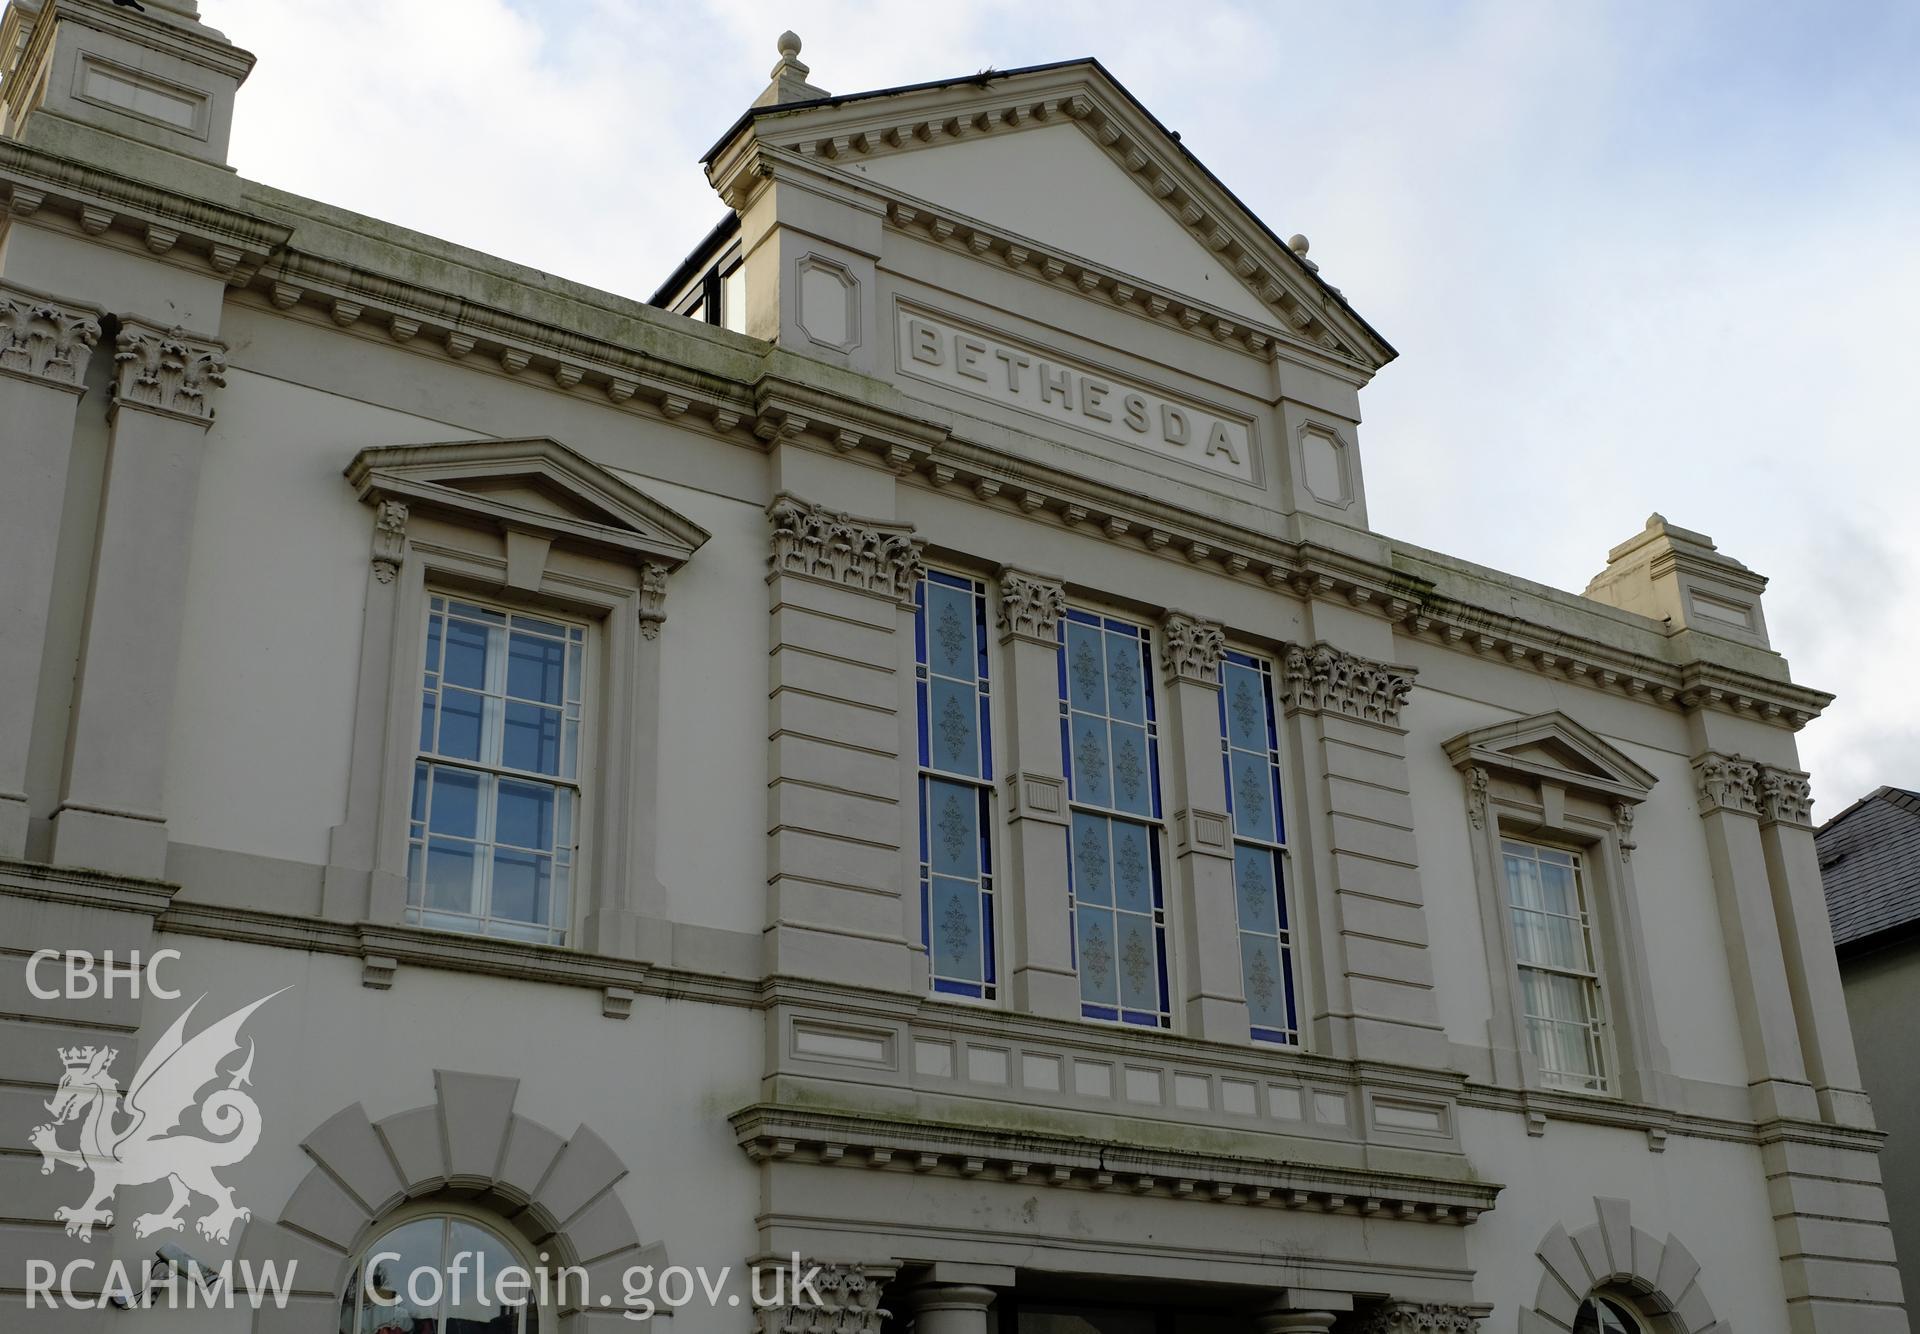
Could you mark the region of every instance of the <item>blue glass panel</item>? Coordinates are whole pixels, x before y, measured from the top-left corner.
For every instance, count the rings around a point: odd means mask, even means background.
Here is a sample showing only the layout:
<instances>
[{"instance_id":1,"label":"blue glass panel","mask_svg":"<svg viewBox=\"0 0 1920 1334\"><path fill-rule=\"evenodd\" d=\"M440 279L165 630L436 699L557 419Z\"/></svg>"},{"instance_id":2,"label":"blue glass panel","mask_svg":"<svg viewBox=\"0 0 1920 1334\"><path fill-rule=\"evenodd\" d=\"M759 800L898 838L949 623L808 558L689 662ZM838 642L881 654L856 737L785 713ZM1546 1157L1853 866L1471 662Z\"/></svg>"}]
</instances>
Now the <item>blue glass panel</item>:
<instances>
[{"instance_id":1,"label":"blue glass panel","mask_svg":"<svg viewBox=\"0 0 1920 1334\"><path fill-rule=\"evenodd\" d=\"M447 624L443 676L446 682L478 690L484 688L486 651L488 632L486 627L466 621L452 620Z\"/></svg>"},{"instance_id":2,"label":"blue glass panel","mask_svg":"<svg viewBox=\"0 0 1920 1334\"><path fill-rule=\"evenodd\" d=\"M475 761L480 760L481 726L483 697L465 690L449 689L442 692L437 754Z\"/></svg>"},{"instance_id":3,"label":"blue glass panel","mask_svg":"<svg viewBox=\"0 0 1920 1334\"><path fill-rule=\"evenodd\" d=\"M560 771L560 753L561 715L558 709L509 700L505 705L505 724L502 760L507 767L528 771L558 775Z\"/></svg>"},{"instance_id":4,"label":"blue glass panel","mask_svg":"<svg viewBox=\"0 0 1920 1334\"><path fill-rule=\"evenodd\" d=\"M428 903L430 907L462 912L474 912L473 897L474 864L473 845L436 839L430 841L426 890Z\"/></svg>"},{"instance_id":5,"label":"blue glass panel","mask_svg":"<svg viewBox=\"0 0 1920 1334\"><path fill-rule=\"evenodd\" d=\"M990 781L993 777L993 765L992 732L988 696L983 693L978 696L978 722L981 740L981 777Z\"/></svg>"},{"instance_id":6,"label":"blue glass panel","mask_svg":"<svg viewBox=\"0 0 1920 1334\"><path fill-rule=\"evenodd\" d=\"M564 638L568 632L566 628L556 623L522 614L516 614L511 617L511 623L514 630L519 631L523 630L558 639Z\"/></svg>"},{"instance_id":7,"label":"blue glass panel","mask_svg":"<svg viewBox=\"0 0 1920 1334\"><path fill-rule=\"evenodd\" d=\"M1257 671L1230 662L1223 670L1224 687L1223 698L1230 742L1236 748L1264 752L1268 751L1266 694L1261 674Z\"/></svg>"},{"instance_id":8,"label":"blue glass panel","mask_svg":"<svg viewBox=\"0 0 1920 1334\"><path fill-rule=\"evenodd\" d=\"M479 796L480 776L439 766L434 773L431 804L431 829L435 833L475 839L478 835Z\"/></svg>"},{"instance_id":9,"label":"blue glass panel","mask_svg":"<svg viewBox=\"0 0 1920 1334\"><path fill-rule=\"evenodd\" d=\"M1149 917L1120 913L1117 917L1119 978L1122 1006L1129 1010L1158 1011L1160 1007L1158 980L1158 951L1154 925Z\"/></svg>"},{"instance_id":10,"label":"blue glass panel","mask_svg":"<svg viewBox=\"0 0 1920 1334\"><path fill-rule=\"evenodd\" d=\"M928 684L923 680L916 684L918 753L919 763L923 766L930 767L931 763L928 694Z\"/></svg>"},{"instance_id":11,"label":"blue glass panel","mask_svg":"<svg viewBox=\"0 0 1920 1334\"><path fill-rule=\"evenodd\" d=\"M1077 954L1082 1002L1112 1005L1117 997L1117 983L1113 915L1110 910L1083 906L1077 910Z\"/></svg>"},{"instance_id":12,"label":"blue glass panel","mask_svg":"<svg viewBox=\"0 0 1920 1334\"><path fill-rule=\"evenodd\" d=\"M1271 765L1265 754L1234 750L1231 755L1232 804L1236 835L1272 842L1277 841Z\"/></svg>"},{"instance_id":13,"label":"blue glass panel","mask_svg":"<svg viewBox=\"0 0 1920 1334\"><path fill-rule=\"evenodd\" d=\"M431 689L423 692L419 742L419 749L426 752L433 751L433 741L436 719L436 694Z\"/></svg>"},{"instance_id":14,"label":"blue glass panel","mask_svg":"<svg viewBox=\"0 0 1920 1334\"><path fill-rule=\"evenodd\" d=\"M1108 724L1103 719L1075 712L1072 717L1071 767L1073 795L1076 800L1099 806L1112 806L1112 765L1109 750Z\"/></svg>"},{"instance_id":15,"label":"blue glass panel","mask_svg":"<svg viewBox=\"0 0 1920 1334\"><path fill-rule=\"evenodd\" d=\"M978 857L980 842L979 815L979 796L977 790L957 784L929 780L927 790L929 835L932 867L935 873L971 878L979 873Z\"/></svg>"},{"instance_id":16,"label":"blue glass panel","mask_svg":"<svg viewBox=\"0 0 1920 1334\"><path fill-rule=\"evenodd\" d=\"M430 766L423 761L417 761L415 765L410 814L410 821L419 822L425 819Z\"/></svg>"},{"instance_id":17,"label":"blue glass panel","mask_svg":"<svg viewBox=\"0 0 1920 1334\"><path fill-rule=\"evenodd\" d=\"M1282 958L1277 942L1271 938L1244 932L1241 936L1244 988L1253 1026L1289 1030L1293 1022L1287 1010L1287 995Z\"/></svg>"},{"instance_id":18,"label":"blue glass panel","mask_svg":"<svg viewBox=\"0 0 1920 1334\"><path fill-rule=\"evenodd\" d=\"M514 697L557 705L562 703L565 678L566 645L562 640L515 632L509 638L506 693Z\"/></svg>"},{"instance_id":19,"label":"blue glass panel","mask_svg":"<svg viewBox=\"0 0 1920 1334\"><path fill-rule=\"evenodd\" d=\"M930 739L932 758L930 767L967 776L980 776L979 738L979 715L976 690L972 685L935 677L930 684Z\"/></svg>"},{"instance_id":20,"label":"blue glass panel","mask_svg":"<svg viewBox=\"0 0 1920 1334\"><path fill-rule=\"evenodd\" d=\"M974 882L937 877L932 880L932 927L934 943L933 970L941 976L971 981L981 981L980 914L980 895Z\"/></svg>"},{"instance_id":21,"label":"blue glass panel","mask_svg":"<svg viewBox=\"0 0 1920 1334\"><path fill-rule=\"evenodd\" d=\"M1276 898L1273 877L1273 854L1264 849L1241 844L1235 846L1235 877L1239 926L1246 931L1273 933L1279 929L1276 913Z\"/></svg>"},{"instance_id":22,"label":"blue glass panel","mask_svg":"<svg viewBox=\"0 0 1920 1334\"><path fill-rule=\"evenodd\" d=\"M1107 634L1106 639L1108 691L1108 707L1113 718L1143 724L1146 718L1144 698L1145 680L1140 641L1132 636L1120 634Z\"/></svg>"},{"instance_id":23,"label":"blue glass panel","mask_svg":"<svg viewBox=\"0 0 1920 1334\"><path fill-rule=\"evenodd\" d=\"M1279 927L1282 932L1287 932L1290 928L1288 916L1287 889L1285 881L1285 868L1283 860L1278 855L1272 855L1273 868L1276 884L1274 897L1279 919Z\"/></svg>"},{"instance_id":24,"label":"blue glass panel","mask_svg":"<svg viewBox=\"0 0 1920 1334\"><path fill-rule=\"evenodd\" d=\"M1105 662L1100 631L1074 621L1067 626L1067 672L1070 703L1074 709L1103 713L1107 707Z\"/></svg>"},{"instance_id":25,"label":"blue glass panel","mask_svg":"<svg viewBox=\"0 0 1920 1334\"><path fill-rule=\"evenodd\" d=\"M440 658L442 635L443 614L437 612L429 616L425 656L424 671L428 674L437 673L440 669Z\"/></svg>"},{"instance_id":26,"label":"blue glass panel","mask_svg":"<svg viewBox=\"0 0 1920 1334\"><path fill-rule=\"evenodd\" d=\"M1110 821L1104 818L1076 812L1073 817L1072 836L1072 869L1075 897L1080 903L1112 904L1111 855L1109 840Z\"/></svg>"},{"instance_id":27,"label":"blue glass panel","mask_svg":"<svg viewBox=\"0 0 1920 1334\"><path fill-rule=\"evenodd\" d=\"M1149 742L1144 728L1117 722L1111 726L1112 769L1112 795L1110 804L1117 809L1145 816L1153 815L1153 776L1149 764Z\"/></svg>"},{"instance_id":28,"label":"blue glass panel","mask_svg":"<svg viewBox=\"0 0 1920 1334\"><path fill-rule=\"evenodd\" d=\"M1137 912L1150 912L1153 906L1152 879L1153 867L1150 846L1150 832L1146 827L1118 820L1111 822L1112 841L1113 877L1117 907Z\"/></svg>"},{"instance_id":29,"label":"blue glass panel","mask_svg":"<svg viewBox=\"0 0 1920 1334\"><path fill-rule=\"evenodd\" d=\"M477 605L461 602L453 602L450 609L455 615L481 621L498 626L505 626L507 619L505 613Z\"/></svg>"},{"instance_id":30,"label":"blue glass panel","mask_svg":"<svg viewBox=\"0 0 1920 1334\"><path fill-rule=\"evenodd\" d=\"M549 858L515 850L499 849L493 855L493 874L489 915L520 922L547 923L550 919L549 894Z\"/></svg>"},{"instance_id":31,"label":"blue glass panel","mask_svg":"<svg viewBox=\"0 0 1920 1334\"><path fill-rule=\"evenodd\" d=\"M991 893L984 893L982 897L985 948L984 955L986 984L991 986L997 982L997 962L995 956L994 944L996 931L993 907L993 898Z\"/></svg>"},{"instance_id":32,"label":"blue glass panel","mask_svg":"<svg viewBox=\"0 0 1920 1334\"><path fill-rule=\"evenodd\" d=\"M552 851L553 845L556 789L542 785L503 779L497 782L495 842L516 847Z\"/></svg>"},{"instance_id":33,"label":"blue glass panel","mask_svg":"<svg viewBox=\"0 0 1920 1334\"><path fill-rule=\"evenodd\" d=\"M974 599L969 593L938 583L929 583L927 590L927 662L935 673L970 681L974 676L976 657Z\"/></svg>"}]
</instances>

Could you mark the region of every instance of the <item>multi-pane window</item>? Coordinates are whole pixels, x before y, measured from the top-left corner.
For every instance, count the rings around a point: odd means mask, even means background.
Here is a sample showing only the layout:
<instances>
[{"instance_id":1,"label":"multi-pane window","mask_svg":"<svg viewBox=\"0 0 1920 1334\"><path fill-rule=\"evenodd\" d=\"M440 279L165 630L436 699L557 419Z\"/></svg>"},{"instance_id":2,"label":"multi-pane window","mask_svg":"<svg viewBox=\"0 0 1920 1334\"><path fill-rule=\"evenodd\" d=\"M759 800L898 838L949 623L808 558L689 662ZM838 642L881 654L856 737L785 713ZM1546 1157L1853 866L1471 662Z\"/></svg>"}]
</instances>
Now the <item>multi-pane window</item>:
<instances>
[{"instance_id":1,"label":"multi-pane window","mask_svg":"<svg viewBox=\"0 0 1920 1334\"><path fill-rule=\"evenodd\" d=\"M1506 886L1529 1045L1538 1063L1542 1083L1550 1087L1591 1091L1607 1089L1601 1002L1582 858L1579 853L1505 838L1501 844Z\"/></svg>"},{"instance_id":2,"label":"multi-pane window","mask_svg":"<svg viewBox=\"0 0 1920 1334\"><path fill-rule=\"evenodd\" d=\"M1157 723L1152 688L1149 632L1140 625L1072 609L1060 621L1059 685L1062 745L1071 806L1069 878L1074 954L1085 1017L1163 1027L1170 1022L1160 830L1161 808Z\"/></svg>"},{"instance_id":3,"label":"multi-pane window","mask_svg":"<svg viewBox=\"0 0 1920 1334\"><path fill-rule=\"evenodd\" d=\"M1292 1045L1298 1042L1292 935L1287 896L1285 824L1280 802L1280 759L1270 662L1230 650L1220 664L1220 731L1228 804L1234 839L1234 876L1244 988L1254 1040Z\"/></svg>"},{"instance_id":4,"label":"multi-pane window","mask_svg":"<svg viewBox=\"0 0 1920 1334\"><path fill-rule=\"evenodd\" d=\"M565 943L580 800L578 784L585 632L576 625L437 595L429 600L420 734L411 805L406 921L427 926L551 944Z\"/></svg>"},{"instance_id":5,"label":"multi-pane window","mask_svg":"<svg viewBox=\"0 0 1920 1334\"><path fill-rule=\"evenodd\" d=\"M916 599L916 684L918 717L920 886L922 941L928 953L932 988L938 992L990 1000L996 993L995 925L989 812L993 780L985 588L978 581L940 571L929 571L918 587Z\"/></svg>"}]
</instances>

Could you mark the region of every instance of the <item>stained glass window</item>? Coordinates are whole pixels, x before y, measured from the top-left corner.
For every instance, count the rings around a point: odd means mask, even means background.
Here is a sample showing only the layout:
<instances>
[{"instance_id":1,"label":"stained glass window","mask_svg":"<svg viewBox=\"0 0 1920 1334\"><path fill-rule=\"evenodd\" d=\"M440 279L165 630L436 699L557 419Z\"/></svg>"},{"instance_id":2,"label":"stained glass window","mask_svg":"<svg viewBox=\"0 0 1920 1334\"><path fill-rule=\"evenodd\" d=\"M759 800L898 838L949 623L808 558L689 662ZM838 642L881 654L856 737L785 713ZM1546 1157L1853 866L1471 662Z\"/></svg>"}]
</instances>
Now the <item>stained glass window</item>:
<instances>
[{"instance_id":1,"label":"stained glass window","mask_svg":"<svg viewBox=\"0 0 1920 1334\"><path fill-rule=\"evenodd\" d=\"M963 576L930 569L916 592L916 683L918 720L920 888L922 939L929 958L932 990L990 1000L997 991L990 807L993 776L985 586Z\"/></svg>"},{"instance_id":2,"label":"stained glass window","mask_svg":"<svg viewBox=\"0 0 1920 1334\"><path fill-rule=\"evenodd\" d=\"M1149 632L1142 626L1080 610L1070 610L1060 622L1059 686L1062 747L1072 812L1068 838L1073 951L1085 1016L1164 1028L1170 1021L1160 829L1161 807L1157 722L1152 688Z\"/></svg>"},{"instance_id":3,"label":"stained glass window","mask_svg":"<svg viewBox=\"0 0 1920 1334\"><path fill-rule=\"evenodd\" d=\"M1267 660L1228 650L1220 661L1220 726L1223 766L1234 839L1234 881L1244 988L1254 1040L1294 1046L1299 1038L1291 921L1288 900L1285 824L1281 806L1280 761L1271 664Z\"/></svg>"},{"instance_id":4,"label":"stained glass window","mask_svg":"<svg viewBox=\"0 0 1920 1334\"><path fill-rule=\"evenodd\" d=\"M566 941L576 837L585 637L583 627L436 594L429 599L419 736L410 815L406 921L419 925L552 944Z\"/></svg>"},{"instance_id":5,"label":"stained glass window","mask_svg":"<svg viewBox=\"0 0 1920 1334\"><path fill-rule=\"evenodd\" d=\"M1543 1085L1601 1093L1607 1089L1601 1005L1582 861L1577 852L1503 838L1502 857L1529 1045L1538 1063Z\"/></svg>"}]
</instances>

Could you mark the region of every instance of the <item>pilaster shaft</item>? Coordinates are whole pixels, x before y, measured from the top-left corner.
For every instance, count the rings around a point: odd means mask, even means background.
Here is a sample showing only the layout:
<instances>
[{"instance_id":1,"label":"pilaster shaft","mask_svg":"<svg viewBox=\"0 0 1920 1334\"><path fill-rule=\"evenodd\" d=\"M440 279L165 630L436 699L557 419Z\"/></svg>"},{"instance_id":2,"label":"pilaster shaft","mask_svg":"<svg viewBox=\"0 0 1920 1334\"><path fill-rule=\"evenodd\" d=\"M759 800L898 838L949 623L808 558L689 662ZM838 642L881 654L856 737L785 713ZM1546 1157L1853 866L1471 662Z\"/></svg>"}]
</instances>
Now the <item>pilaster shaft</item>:
<instances>
[{"instance_id":1,"label":"pilaster shaft","mask_svg":"<svg viewBox=\"0 0 1920 1334\"><path fill-rule=\"evenodd\" d=\"M1232 840L1219 738L1219 662L1226 645L1222 627L1175 612L1163 620L1163 670L1178 749L1168 753L1166 767L1170 788L1176 900L1185 916L1184 996L1189 1033L1219 1040L1245 1041L1250 1024L1241 975Z\"/></svg>"},{"instance_id":2,"label":"pilaster shaft","mask_svg":"<svg viewBox=\"0 0 1920 1334\"><path fill-rule=\"evenodd\" d=\"M915 1334L989 1334L989 1309L995 1297L993 1290L980 1286L952 1284L929 1284L912 1290L907 1297L913 1313Z\"/></svg>"},{"instance_id":3,"label":"pilaster shaft","mask_svg":"<svg viewBox=\"0 0 1920 1334\"><path fill-rule=\"evenodd\" d=\"M84 649L77 685L66 789L54 823L53 862L152 878L163 874L167 848L162 792L181 637L190 539L205 437L213 418L215 391L225 383L224 346L217 342L127 318L117 337L112 430Z\"/></svg>"},{"instance_id":4,"label":"pilaster shaft","mask_svg":"<svg viewBox=\"0 0 1920 1334\"><path fill-rule=\"evenodd\" d=\"M1008 919L1013 1004L1016 1008L1054 1017L1076 1017L1080 1012L1078 984L1073 965L1068 904L1067 830L1069 819L1060 735L1058 623L1066 605L1063 589L1054 580L1005 568L1000 572L1000 641L1008 682L1004 694L1007 724L1005 793L1008 818L1008 855L1016 900Z\"/></svg>"},{"instance_id":5,"label":"pilaster shaft","mask_svg":"<svg viewBox=\"0 0 1920 1334\"><path fill-rule=\"evenodd\" d=\"M0 858L17 859L24 855L29 812L27 766L36 711L75 418L90 358L101 331L96 310L0 283L0 440L6 460L6 478L0 492L0 623L6 630L0 637Z\"/></svg>"}]
</instances>

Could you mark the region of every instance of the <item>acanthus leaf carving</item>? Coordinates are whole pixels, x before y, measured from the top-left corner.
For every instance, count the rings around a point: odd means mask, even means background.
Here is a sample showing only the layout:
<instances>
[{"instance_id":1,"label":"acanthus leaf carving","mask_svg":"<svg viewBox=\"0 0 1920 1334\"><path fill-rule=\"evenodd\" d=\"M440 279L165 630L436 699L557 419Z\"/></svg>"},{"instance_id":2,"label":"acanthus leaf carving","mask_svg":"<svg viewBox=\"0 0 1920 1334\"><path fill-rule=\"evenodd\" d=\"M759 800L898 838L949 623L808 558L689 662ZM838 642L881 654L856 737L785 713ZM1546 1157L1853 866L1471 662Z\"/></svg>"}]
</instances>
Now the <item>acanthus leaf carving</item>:
<instances>
[{"instance_id":1,"label":"acanthus leaf carving","mask_svg":"<svg viewBox=\"0 0 1920 1334\"><path fill-rule=\"evenodd\" d=\"M660 563L649 562L643 565L639 611L642 635L648 639L656 639L666 616L664 605L668 568Z\"/></svg>"},{"instance_id":2,"label":"acanthus leaf carving","mask_svg":"<svg viewBox=\"0 0 1920 1334\"><path fill-rule=\"evenodd\" d=\"M1167 682L1189 681L1209 685L1218 685L1219 662L1226 645L1224 630L1218 624L1200 620L1180 612L1169 613L1163 622L1163 671Z\"/></svg>"},{"instance_id":3,"label":"acanthus leaf carving","mask_svg":"<svg viewBox=\"0 0 1920 1334\"><path fill-rule=\"evenodd\" d=\"M376 506L371 555L372 568L378 581L384 585L393 581L404 558L406 532L409 515L408 505L387 497L380 500Z\"/></svg>"},{"instance_id":4,"label":"acanthus leaf carving","mask_svg":"<svg viewBox=\"0 0 1920 1334\"><path fill-rule=\"evenodd\" d=\"M1360 1334L1445 1334L1476 1334L1490 1307L1391 1300L1369 1312L1359 1326Z\"/></svg>"},{"instance_id":5,"label":"acanthus leaf carving","mask_svg":"<svg viewBox=\"0 0 1920 1334\"><path fill-rule=\"evenodd\" d=\"M1702 815L1718 810L1757 816L1760 812L1760 765L1739 756L1729 756L1715 752L1708 752L1693 761L1699 796L1699 808Z\"/></svg>"},{"instance_id":6,"label":"acanthus leaf carving","mask_svg":"<svg viewBox=\"0 0 1920 1334\"><path fill-rule=\"evenodd\" d=\"M1618 832L1618 847L1622 861L1631 861L1632 854L1638 845L1633 838L1633 827L1635 816L1635 808L1631 803L1617 802L1612 808Z\"/></svg>"},{"instance_id":7,"label":"acanthus leaf carving","mask_svg":"<svg viewBox=\"0 0 1920 1334\"><path fill-rule=\"evenodd\" d=\"M1763 822L1787 824L1808 827L1812 826L1811 812L1813 801L1809 776L1805 772L1761 766L1759 776L1760 794L1760 811Z\"/></svg>"},{"instance_id":8,"label":"acanthus leaf carving","mask_svg":"<svg viewBox=\"0 0 1920 1334\"><path fill-rule=\"evenodd\" d=\"M64 386L81 386L102 327L93 313L70 309L42 296L20 289L0 286L0 370Z\"/></svg>"},{"instance_id":9,"label":"acanthus leaf carving","mask_svg":"<svg viewBox=\"0 0 1920 1334\"><path fill-rule=\"evenodd\" d=\"M1485 828L1488 814L1490 778L1487 769L1474 765L1468 771L1468 808L1471 827L1477 831Z\"/></svg>"},{"instance_id":10,"label":"acanthus leaf carving","mask_svg":"<svg viewBox=\"0 0 1920 1334\"><path fill-rule=\"evenodd\" d=\"M893 1273L892 1267L796 1259L789 1263L773 1262L760 1267L754 1279L760 1334L878 1334L892 1313L880 1305L885 1282Z\"/></svg>"},{"instance_id":11,"label":"acanthus leaf carving","mask_svg":"<svg viewBox=\"0 0 1920 1334\"><path fill-rule=\"evenodd\" d=\"M770 566L772 574L799 574L909 603L913 599L915 585L923 572L922 545L906 528L878 525L782 494L768 509L773 530Z\"/></svg>"},{"instance_id":12,"label":"acanthus leaf carving","mask_svg":"<svg viewBox=\"0 0 1920 1334\"><path fill-rule=\"evenodd\" d=\"M1400 713L1411 695L1415 678L1412 670L1352 655L1321 641L1311 647L1290 646L1286 653L1283 689L1287 712L1328 712L1398 727Z\"/></svg>"},{"instance_id":13,"label":"acanthus leaf carving","mask_svg":"<svg viewBox=\"0 0 1920 1334\"><path fill-rule=\"evenodd\" d=\"M117 372L114 399L116 405L154 410L203 424L211 423L215 412L211 390L226 386L225 347L216 341L197 339L178 326L166 332L130 318L124 322L116 340Z\"/></svg>"},{"instance_id":14,"label":"acanthus leaf carving","mask_svg":"<svg viewBox=\"0 0 1920 1334\"><path fill-rule=\"evenodd\" d=\"M1065 608L1065 594L1061 584L1007 568L1001 572L998 623L1003 634L1051 642L1055 641L1059 619Z\"/></svg>"}]
</instances>

